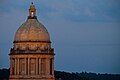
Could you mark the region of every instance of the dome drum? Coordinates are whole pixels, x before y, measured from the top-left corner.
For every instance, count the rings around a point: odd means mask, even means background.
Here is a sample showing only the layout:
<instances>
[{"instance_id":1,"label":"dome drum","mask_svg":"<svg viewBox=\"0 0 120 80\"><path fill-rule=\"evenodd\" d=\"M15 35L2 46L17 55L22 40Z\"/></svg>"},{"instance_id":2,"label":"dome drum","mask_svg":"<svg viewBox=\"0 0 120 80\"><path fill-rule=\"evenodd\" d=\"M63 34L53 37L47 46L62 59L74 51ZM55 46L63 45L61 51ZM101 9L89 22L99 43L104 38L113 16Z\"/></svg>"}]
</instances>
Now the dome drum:
<instances>
[{"instance_id":1,"label":"dome drum","mask_svg":"<svg viewBox=\"0 0 120 80\"><path fill-rule=\"evenodd\" d=\"M30 49L28 48L24 50L23 48L23 50L18 48L17 49L11 48L10 52L12 53L9 55L14 54L54 54L54 49L53 48L49 49L46 49L42 50L39 48L34 49Z\"/></svg>"},{"instance_id":2,"label":"dome drum","mask_svg":"<svg viewBox=\"0 0 120 80\"><path fill-rule=\"evenodd\" d=\"M28 42L30 43L15 43L14 45L14 49L19 49L17 48L22 49L28 49L26 48L33 49L37 49L38 48L42 50L47 49L51 49L51 44L49 43L32 43Z\"/></svg>"}]
</instances>

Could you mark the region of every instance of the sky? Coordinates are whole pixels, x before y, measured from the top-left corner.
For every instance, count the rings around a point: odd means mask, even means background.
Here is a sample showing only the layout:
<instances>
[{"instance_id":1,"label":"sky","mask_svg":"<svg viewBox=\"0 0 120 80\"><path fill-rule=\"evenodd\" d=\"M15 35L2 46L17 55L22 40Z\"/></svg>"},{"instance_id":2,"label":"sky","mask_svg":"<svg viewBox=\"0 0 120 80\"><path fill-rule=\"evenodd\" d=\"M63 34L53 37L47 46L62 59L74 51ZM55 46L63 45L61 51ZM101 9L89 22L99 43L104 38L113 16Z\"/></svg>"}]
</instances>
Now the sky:
<instances>
[{"instance_id":1,"label":"sky","mask_svg":"<svg viewBox=\"0 0 120 80\"><path fill-rule=\"evenodd\" d=\"M28 12L29 7L32 1L35 5L37 10L37 17L40 22L46 27L49 32L52 43L52 46L55 50L55 70L58 70L70 72L88 72L103 73L120 74L120 0L0 0L0 68L9 68L9 55L10 50L13 46L14 37L15 33L20 26L27 20Z\"/></svg>"}]
</instances>

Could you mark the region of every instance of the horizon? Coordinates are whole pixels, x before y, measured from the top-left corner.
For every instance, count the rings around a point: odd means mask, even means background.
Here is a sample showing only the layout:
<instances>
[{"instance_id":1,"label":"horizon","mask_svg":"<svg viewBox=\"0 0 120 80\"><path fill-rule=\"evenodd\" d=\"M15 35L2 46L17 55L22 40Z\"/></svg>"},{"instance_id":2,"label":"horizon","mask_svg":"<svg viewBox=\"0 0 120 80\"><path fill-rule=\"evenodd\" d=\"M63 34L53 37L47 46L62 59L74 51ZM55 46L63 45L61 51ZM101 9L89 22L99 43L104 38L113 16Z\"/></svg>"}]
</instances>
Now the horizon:
<instances>
[{"instance_id":1,"label":"horizon","mask_svg":"<svg viewBox=\"0 0 120 80\"><path fill-rule=\"evenodd\" d=\"M62 70L63 71L57 70L53 70L56 71L57 71L69 73L89 73L87 74L91 73L95 73L96 75L101 74L106 74L110 75L108 74L113 75L120 75L118 72L118 74L114 73L110 74L112 73L102 73L90 72L85 71L77 72L66 71ZM0 68L1 70L6 69L7 69L7 70L11 68Z\"/></svg>"},{"instance_id":2,"label":"horizon","mask_svg":"<svg viewBox=\"0 0 120 80\"><path fill-rule=\"evenodd\" d=\"M11 1L4 0L0 1L0 25L1 23L0 31L0 38L1 36L0 45L0 69L3 68L9 68L9 55L10 50L13 46L14 37L15 33L20 26L27 20L29 6L30 6L31 2L33 2L36 7L37 13L37 18L47 29L50 35L52 46L55 50L55 70L61 71L74 72L86 72L101 73L116 74L120 74L120 63L119 65L120 57L120 15L119 17L120 11L120 1L116 0L103 0L99 1L93 0L90 1L86 0L80 0L82 1L77 0L71 1L73 0L68 0L64 1L64 0L59 1L51 0L52 1L46 0L36 1L32 0L28 1L20 0L19 1L13 0Z\"/></svg>"}]
</instances>

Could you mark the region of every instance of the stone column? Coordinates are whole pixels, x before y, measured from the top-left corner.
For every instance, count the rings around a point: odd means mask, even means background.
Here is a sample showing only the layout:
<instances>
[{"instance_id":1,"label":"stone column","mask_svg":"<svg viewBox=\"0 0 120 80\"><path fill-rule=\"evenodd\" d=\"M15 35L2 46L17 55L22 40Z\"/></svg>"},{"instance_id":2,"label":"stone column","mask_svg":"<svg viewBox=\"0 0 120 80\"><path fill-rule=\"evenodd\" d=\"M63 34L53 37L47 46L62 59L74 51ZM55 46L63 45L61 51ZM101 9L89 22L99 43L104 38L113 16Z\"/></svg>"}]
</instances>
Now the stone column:
<instances>
[{"instance_id":1,"label":"stone column","mask_svg":"<svg viewBox=\"0 0 120 80\"><path fill-rule=\"evenodd\" d=\"M41 58L39 58L39 75L41 75Z\"/></svg>"},{"instance_id":2,"label":"stone column","mask_svg":"<svg viewBox=\"0 0 120 80\"><path fill-rule=\"evenodd\" d=\"M17 68L16 57L14 60L14 72L15 76L16 74L17 70L16 72Z\"/></svg>"},{"instance_id":3,"label":"stone column","mask_svg":"<svg viewBox=\"0 0 120 80\"><path fill-rule=\"evenodd\" d=\"M43 60L43 65L44 67L43 68L43 72L45 76L46 74L46 57L44 62Z\"/></svg>"},{"instance_id":4,"label":"stone column","mask_svg":"<svg viewBox=\"0 0 120 80\"><path fill-rule=\"evenodd\" d=\"M19 66L19 59L18 57L17 64L18 64L17 67L17 73L19 76L19 69L20 71Z\"/></svg>"},{"instance_id":5,"label":"stone column","mask_svg":"<svg viewBox=\"0 0 120 80\"><path fill-rule=\"evenodd\" d=\"M28 58L28 76L30 74L30 70L29 72L30 69L29 70L30 67L29 62L30 64L30 58Z\"/></svg>"},{"instance_id":6,"label":"stone column","mask_svg":"<svg viewBox=\"0 0 120 80\"><path fill-rule=\"evenodd\" d=\"M38 58L36 58L36 63L35 61L36 65L36 75L38 75Z\"/></svg>"},{"instance_id":7,"label":"stone column","mask_svg":"<svg viewBox=\"0 0 120 80\"><path fill-rule=\"evenodd\" d=\"M52 60L52 75L54 75L54 57Z\"/></svg>"},{"instance_id":8,"label":"stone column","mask_svg":"<svg viewBox=\"0 0 120 80\"><path fill-rule=\"evenodd\" d=\"M13 69L12 71L13 65L12 59L13 60L14 59L10 58L10 75L14 74L13 73Z\"/></svg>"},{"instance_id":9,"label":"stone column","mask_svg":"<svg viewBox=\"0 0 120 80\"><path fill-rule=\"evenodd\" d=\"M50 58L46 58L46 75L49 75L50 73Z\"/></svg>"},{"instance_id":10,"label":"stone column","mask_svg":"<svg viewBox=\"0 0 120 80\"><path fill-rule=\"evenodd\" d=\"M26 74L26 58L24 58L25 64L25 76Z\"/></svg>"}]
</instances>

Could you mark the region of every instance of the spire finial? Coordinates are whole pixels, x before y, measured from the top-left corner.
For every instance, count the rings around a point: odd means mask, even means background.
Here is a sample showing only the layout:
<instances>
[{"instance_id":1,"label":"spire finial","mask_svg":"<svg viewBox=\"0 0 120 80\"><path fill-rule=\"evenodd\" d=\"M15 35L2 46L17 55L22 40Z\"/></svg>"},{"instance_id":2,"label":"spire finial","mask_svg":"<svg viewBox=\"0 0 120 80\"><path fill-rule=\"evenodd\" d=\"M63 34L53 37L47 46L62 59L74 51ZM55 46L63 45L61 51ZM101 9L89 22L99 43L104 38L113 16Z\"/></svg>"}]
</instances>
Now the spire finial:
<instances>
[{"instance_id":1,"label":"spire finial","mask_svg":"<svg viewBox=\"0 0 120 80\"><path fill-rule=\"evenodd\" d=\"M32 4L33 6L33 1Z\"/></svg>"},{"instance_id":2,"label":"spire finial","mask_svg":"<svg viewBox=\"0 0 120 80\"><path fill-rule=\"evenodd\" d=\"M37 19L36 14L36 9L34 4L33 6L33 1L30 6L28 19Z\"/></svg>"}]
</instances>

